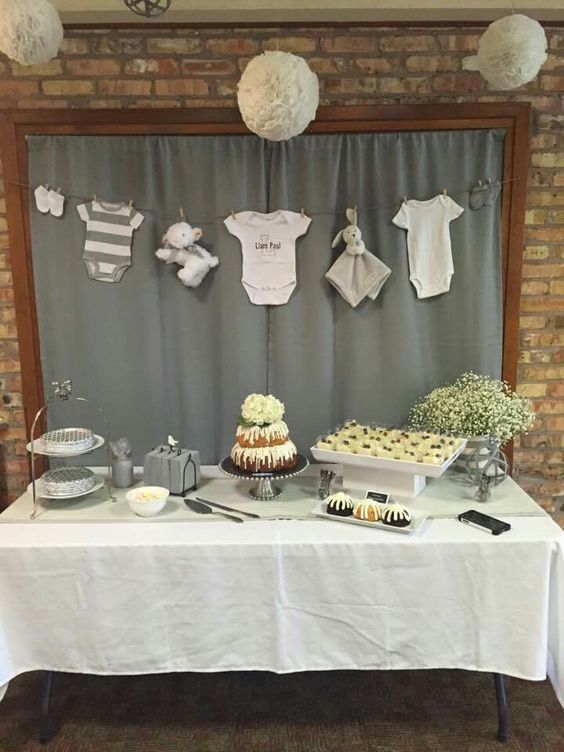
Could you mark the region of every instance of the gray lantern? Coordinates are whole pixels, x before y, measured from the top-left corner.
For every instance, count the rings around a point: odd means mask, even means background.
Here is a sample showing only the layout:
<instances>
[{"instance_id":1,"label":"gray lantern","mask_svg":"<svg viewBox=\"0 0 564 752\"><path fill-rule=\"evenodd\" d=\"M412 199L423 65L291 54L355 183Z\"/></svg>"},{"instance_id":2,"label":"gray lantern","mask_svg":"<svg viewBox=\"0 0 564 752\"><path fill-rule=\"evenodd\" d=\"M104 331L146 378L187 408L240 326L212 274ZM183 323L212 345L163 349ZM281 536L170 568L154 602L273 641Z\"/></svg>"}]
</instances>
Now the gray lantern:
<instances>
[{"instance_id":1,"label":"gray lantern","mask_svg":"<svg viewBox=\"0 0 564 752\"><path fill-rule=\"evenodd\" d=\"M475 498L481 502L487 501L491 494L491 489L501 483L509 476L509 464L506 457L495 440L490 437L485 447L480 446L466 458L466 470L472 482L478 486Z\"/></svg>"},{"instance_id":2,"label":"gray lantern","mask_svg":"<svg viewBox=\"0 0 564 752\"><path fill-rule=\"evenodd\" d=\"M173 0L124 0L125 5L132 11L137 14L147 17L153 17L162 14L168 10Z\"/></svg>"}]
</instances>

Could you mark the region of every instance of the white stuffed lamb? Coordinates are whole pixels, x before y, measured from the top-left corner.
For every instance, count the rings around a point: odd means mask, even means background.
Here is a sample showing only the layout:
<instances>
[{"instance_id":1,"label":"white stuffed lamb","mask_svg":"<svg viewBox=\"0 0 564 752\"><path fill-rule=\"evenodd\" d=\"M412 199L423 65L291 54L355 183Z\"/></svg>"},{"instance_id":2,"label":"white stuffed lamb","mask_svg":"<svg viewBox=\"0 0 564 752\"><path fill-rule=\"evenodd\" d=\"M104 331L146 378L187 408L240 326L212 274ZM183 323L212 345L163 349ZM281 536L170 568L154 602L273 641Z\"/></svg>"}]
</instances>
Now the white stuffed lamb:
<instances>
[{"instance_id":1,"label":"white stuffed lamb","mask_svg":"<svg viewBox=\"0 0 564 752\"><path fill-rule=\"evenodd\" d=\"M210 269L216 267L220 260L195 242L201 238L203 234L201 228L193 227L188 223L183 221L174 224L169 228L163 238L164 247L156 250L156 257L168 264L173 263L179 264L182 268L178 271L177 276L186 287L198 287Z\"/></svg>"}]
</instances>

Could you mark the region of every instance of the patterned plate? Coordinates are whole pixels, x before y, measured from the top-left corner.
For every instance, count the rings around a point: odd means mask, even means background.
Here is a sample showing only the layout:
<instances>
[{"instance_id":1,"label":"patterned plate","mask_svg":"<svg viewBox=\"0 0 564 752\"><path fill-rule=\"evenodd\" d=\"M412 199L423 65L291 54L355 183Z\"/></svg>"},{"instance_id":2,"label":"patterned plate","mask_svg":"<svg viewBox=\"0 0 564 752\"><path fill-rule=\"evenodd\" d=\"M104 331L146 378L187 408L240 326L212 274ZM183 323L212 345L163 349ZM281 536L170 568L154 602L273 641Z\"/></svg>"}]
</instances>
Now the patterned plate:
<instances>
[{"instance_id":1,"label":"patterned plate","mask_svg":"<svg viewBox=\"0 0 564 752\"><path fill-rule=\"evenodd\" d=\"M40 439L47 451L54 452L84 451L92 447L95 442L94 436L91 430L83 428L65 428L49 431L43 434Z\"/></svg>"},{"instance_id":2,"label":"patterned plate","mask_svg":"<svg viewBox=\"0 0 564 752\"><path fill-rule=\"evenodd\" d=\"M63 500L67 499L70 500L91 494L97 491L104 486L105 480L100 476L96 475L94 485L89 489L81 493L75 493L69 496L53 495L46 493L40 478L36 482L36 490L38 498L49 500ZM28 492L32 493L32 484L30 483L27 488Z\"/></svg>"},{"instance_id":3,"label":"patterned plate","mask_svg":"<svg viewBox=\"0 0 564 752\"><path fill-rule=\"evenodd\" d=\"M100 447L104 444L104 437L94 434L94 444L86 449L71 449L63 451L51 451L46 448L41 438L35 439L33 445L34 453L48 456L59 457L69 457L81 455L94 450ZM30 441L27 445L27 451L31 453L32 445Z\"/></svg>"},{"instance_id":4,"label":"patterned plate","mask_svg":"<svg viewBox=\"0 0 564 752\"><path fill-rule=\"evenodd\" d=\"M88 492L92 488L95 483L94 473L86 467L60 467L48 471L43 474L40 480L43 488L50 496L65 497Z\"/></svg>"}]
</instances>

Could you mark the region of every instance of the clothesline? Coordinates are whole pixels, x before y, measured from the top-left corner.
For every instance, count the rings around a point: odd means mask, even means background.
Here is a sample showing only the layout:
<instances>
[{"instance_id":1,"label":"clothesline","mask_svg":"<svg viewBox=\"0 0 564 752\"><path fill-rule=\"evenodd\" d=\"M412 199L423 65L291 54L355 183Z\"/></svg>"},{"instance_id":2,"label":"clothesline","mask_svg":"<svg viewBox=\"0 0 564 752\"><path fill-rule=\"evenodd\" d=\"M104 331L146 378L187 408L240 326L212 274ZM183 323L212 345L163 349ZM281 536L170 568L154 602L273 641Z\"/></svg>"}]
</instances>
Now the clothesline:
<instances>
[{"instance_id":1,"label":"clothesline","mask_svg":"<svg viewBox=\"0 0 564 752\"><path fill-rule=\"evenodd\" d=\"M161 217L169 219L185 219L184 208L179 207L178 212L174 214L154 209L150 207L138 207L133 200L136 209L143 213L150 213L157 217ZM404 195L393 204L389 205L356 206L358 212L396 212L404 199ZM195 225L210 226L218 221L222 221L233 212L237 213L234 207L229 207L223 214L205 219L191 216ZM323 216L343 216L347 207L341 209L315 212L308 212L307 207L303 207L303 211L310 217ZM88 196L66 193L58 186L59 191L68 199L75 199L79 201L87 202L98 198L98 194L93 193ZM470 192L470 188L457 188L453 190L442 188L440 192L445 191L451 197L463 195ZM29 190L34 190L34 186L28 183L13 181L5 179L4 182ZM519 176L499 181L500 186L523 179Z\"/></svg>"}]
</instances>

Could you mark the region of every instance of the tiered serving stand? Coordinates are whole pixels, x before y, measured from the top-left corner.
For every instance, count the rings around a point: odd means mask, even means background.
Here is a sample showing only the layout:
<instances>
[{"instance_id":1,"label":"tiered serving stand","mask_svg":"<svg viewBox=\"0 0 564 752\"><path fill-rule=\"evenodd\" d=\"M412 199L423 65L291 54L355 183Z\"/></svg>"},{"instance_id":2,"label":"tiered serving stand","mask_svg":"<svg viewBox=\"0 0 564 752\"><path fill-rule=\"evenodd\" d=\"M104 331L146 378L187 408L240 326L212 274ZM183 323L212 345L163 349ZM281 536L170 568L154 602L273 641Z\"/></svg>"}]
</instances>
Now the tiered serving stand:
<instances>
[{"instance_id":1,"label":"tiered serving stand","mask_svg":"<svg viewBox=\"0 0 564 752\"><path fill-rule=\"evenodd\" d=\"M223 473L229 476L240 480L255 481L255 485L249 490L249 496L253 499L261 501L266 501L271 500L277 497L282 493L282 489L278 486L274 485L274 481L288 479L296 476L303 472L309 465L309 461L302 455L298 453L297 458L297 463L291 468L275 472L255 473L246 472L241 470L235 465L230 457L225 458L219 465L219 467Z\"/></svg>"},{"instance_id":2,"label":"tiered serving stand","mask_svg":"<svg viewBox=\"0 0 564 752\"><path fill-rule=\"evenodd\" d=\"M93 493L105 485L107 486L108 501L117 501L116 497L112 495L111 484L111 450L109 442L109 423L105 411L89 399L82 397L72 397L72 384L70 380L60 382L52 382L53 396L49 398L36 414L32 425L30 441L26 448L31 455L31 487L33 499L33 510L29 519L36 519L38 512L38 498L44 498L62 500L75 498ZM57 452L49 451L42 447L40 438L35 437L36 428L41 417L47 413L50 405L56 402L67 402L70 401L85 403L91 406L102 416L105 430L105 436L94 435L95 442L90 448L81 451ZM94 486L87 491L80 494L51 496L40 492L38 488L38 479L36 475L35 460L36 454L61 459L86 455L102 446L106 443L107 453L107 480L98 478Z\"/></svg>"}]
</instances>

